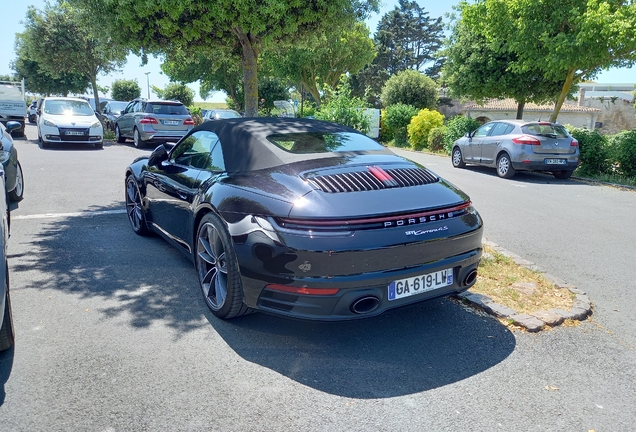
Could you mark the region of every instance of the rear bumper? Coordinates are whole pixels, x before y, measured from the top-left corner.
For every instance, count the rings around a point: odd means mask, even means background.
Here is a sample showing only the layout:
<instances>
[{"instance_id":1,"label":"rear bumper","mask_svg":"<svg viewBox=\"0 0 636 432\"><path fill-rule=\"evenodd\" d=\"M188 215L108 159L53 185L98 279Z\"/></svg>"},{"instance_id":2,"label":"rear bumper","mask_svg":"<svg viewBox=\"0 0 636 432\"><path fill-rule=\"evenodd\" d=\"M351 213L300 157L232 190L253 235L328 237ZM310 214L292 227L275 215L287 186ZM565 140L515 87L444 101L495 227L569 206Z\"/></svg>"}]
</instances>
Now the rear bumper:
<instances>
[{"instance_id":1,"label":"rear bumper","mask_svg":"<svg viewBox=\"0 0 636 432\"><path fill-rule=\"evenodd\" d=\"M522 171L524 170L529 171L561 171L565 170L568 171L574 171L578 167L579 163L578 161L570 161L565 158L561 157L554 157L550 158L545 158L540 161L533 161L525 163L521 162L512 162L512 165L515 170ZM544 159L566 159L568 163L559 165L555 164L546 164Z\"/></svg>"},{"instance_id":2,"label":"rear bumper","mask_svg":"<svg viewBox=\"0 0 636 432\"><path fill-rule=\"evenodd\" d=\"M244 300L247 306L263 311L298 318L332 321L354 319L374 316L391 309L464 291L474 284L474 277L482 252L482 240L483 224L477 212L471 209L466 215L439 223L427 224L421 229L445 227L417 237L407 235L403 227L356 232L352 234L322 238L267 231L255 227L246 234L233 235L243 282ZM395 300L389 300L389 285L394 281L426 275L452 268L452 284ZM361 313L354 311L352 305L362 298L368 298L373 307ZM321 295L319 289L335 289L339 291L330 295ZM306 288L312 293L284 292Z\"/></svg>"},{"instance_id":3,"label":"rear bumper","mask_svg":"<svg viewBox=\"0 0 636 432\"><path fill-rule=\"evenodd\" d=\"M417 303L435 298L459 293L466 290L472 286L482 252L480 248L463 254L413 268L343 277L317 279L305 284L308 288L341 287L336 295L305 295L285 293L263 288L254 308L262 311L292 317L315 320L330 321L349 320L375 316L392 309ZM394 281L407 278L420 276L447 269L453 268L453 284L448 286L395 300L389 300L389 285ZM354 305L359 301L371 301L369 310L356 312Z\"/></svg>"}]
</instances>

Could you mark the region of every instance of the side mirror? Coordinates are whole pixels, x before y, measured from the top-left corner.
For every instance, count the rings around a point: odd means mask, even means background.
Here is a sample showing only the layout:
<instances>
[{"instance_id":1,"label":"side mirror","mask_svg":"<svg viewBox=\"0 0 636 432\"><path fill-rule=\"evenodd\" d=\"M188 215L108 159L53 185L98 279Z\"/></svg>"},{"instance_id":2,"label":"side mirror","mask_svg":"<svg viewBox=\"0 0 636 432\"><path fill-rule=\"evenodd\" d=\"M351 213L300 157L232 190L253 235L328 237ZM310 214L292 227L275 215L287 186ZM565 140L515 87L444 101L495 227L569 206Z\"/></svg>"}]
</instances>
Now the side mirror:
<instances>
[{"instance_id":1,"label":"side mirror","mask_svg":"<svg viewBox=\"0 0 636 432\"><path fill-rule=\"evenodd\" d=\"M6 131L9 133L14 130L18 129L22 126L20 122L14 121L8 121L6 124Z\"/></svg>"},{"instance_id":2,"label":"side mirror","mask_svg":"<svg viewBox=\"0 0 636 432\"><path fill-rule=\"evenodd\" d=\"M153 151L149 157L148 162L148 166L159 166L160 164L168 159L168 149L162 143Z\"/></svg>"}]
</instances>

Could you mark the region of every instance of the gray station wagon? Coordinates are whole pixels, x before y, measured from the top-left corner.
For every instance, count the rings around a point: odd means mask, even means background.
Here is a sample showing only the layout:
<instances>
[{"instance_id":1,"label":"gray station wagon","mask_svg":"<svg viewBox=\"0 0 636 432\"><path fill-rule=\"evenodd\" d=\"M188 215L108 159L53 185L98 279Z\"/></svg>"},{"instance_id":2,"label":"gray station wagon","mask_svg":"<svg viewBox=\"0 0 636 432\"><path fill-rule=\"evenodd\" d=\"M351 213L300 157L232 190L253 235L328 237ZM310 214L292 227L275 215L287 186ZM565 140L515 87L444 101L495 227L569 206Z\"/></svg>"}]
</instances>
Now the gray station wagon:
<instances>
[{"instance_id":1,"label":"gray station wagon","mask_svg":"<svg viewBox=\"0 0 636 432\"><path fill-rule=\"evenodd\" d=\"M579 164L579 149L577 140L572 137L562 125L549 122L531 122L520 120L501 120L487 123L456 141L453 146L451 156L453 167L461 168L468 164L480 165L496 168L498 175L503 178L511 178L518 171L543 171L552 173L557 179L568 179Z\"/></svg>"}]
</instances>

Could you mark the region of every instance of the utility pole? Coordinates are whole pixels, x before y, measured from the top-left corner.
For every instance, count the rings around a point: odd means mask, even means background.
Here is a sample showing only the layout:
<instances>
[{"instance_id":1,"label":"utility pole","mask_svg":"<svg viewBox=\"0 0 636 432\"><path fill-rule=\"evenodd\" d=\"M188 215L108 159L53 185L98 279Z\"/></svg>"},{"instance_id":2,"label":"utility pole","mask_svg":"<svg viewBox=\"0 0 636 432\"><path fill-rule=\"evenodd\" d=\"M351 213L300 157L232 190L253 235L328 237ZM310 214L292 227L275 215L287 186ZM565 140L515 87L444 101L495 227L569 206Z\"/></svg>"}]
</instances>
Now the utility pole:
<instances>
[{"instance_id":1,"label":"utility pole","mask_svg":"<svg viewBox=\"0 0 636 432\"><path fill-rule=\"evenodd\" d=\"M147 78L147 98L150 99L150 93L149 78L149 74L152 72L146 72L145 74Z\"/></svg>"}]
</instances>

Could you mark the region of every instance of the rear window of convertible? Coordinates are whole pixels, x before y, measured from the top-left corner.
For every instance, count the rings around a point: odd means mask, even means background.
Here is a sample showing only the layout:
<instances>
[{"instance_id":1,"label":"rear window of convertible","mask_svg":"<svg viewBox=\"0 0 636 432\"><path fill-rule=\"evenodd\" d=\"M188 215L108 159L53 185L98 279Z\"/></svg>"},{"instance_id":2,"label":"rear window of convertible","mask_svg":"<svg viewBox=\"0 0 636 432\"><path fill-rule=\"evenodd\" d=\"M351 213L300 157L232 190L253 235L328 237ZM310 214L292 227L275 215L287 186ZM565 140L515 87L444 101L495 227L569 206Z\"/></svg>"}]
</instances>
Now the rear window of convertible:
<instances>
[{"instance_id":1,"label":"rear window of convertible","mask_svg":"<svg viewBox=\"0 0 636 432\"><path fill-rule=\"evenodd\" d=\"M353 133L343 132L332 133L326 132L307 132L303 133L295 133L268 135L267 139L275 145L288 152L296 154L363 151L378 150L384 150L383 146L365 135Z\"/></svg>"}]
</instances>

